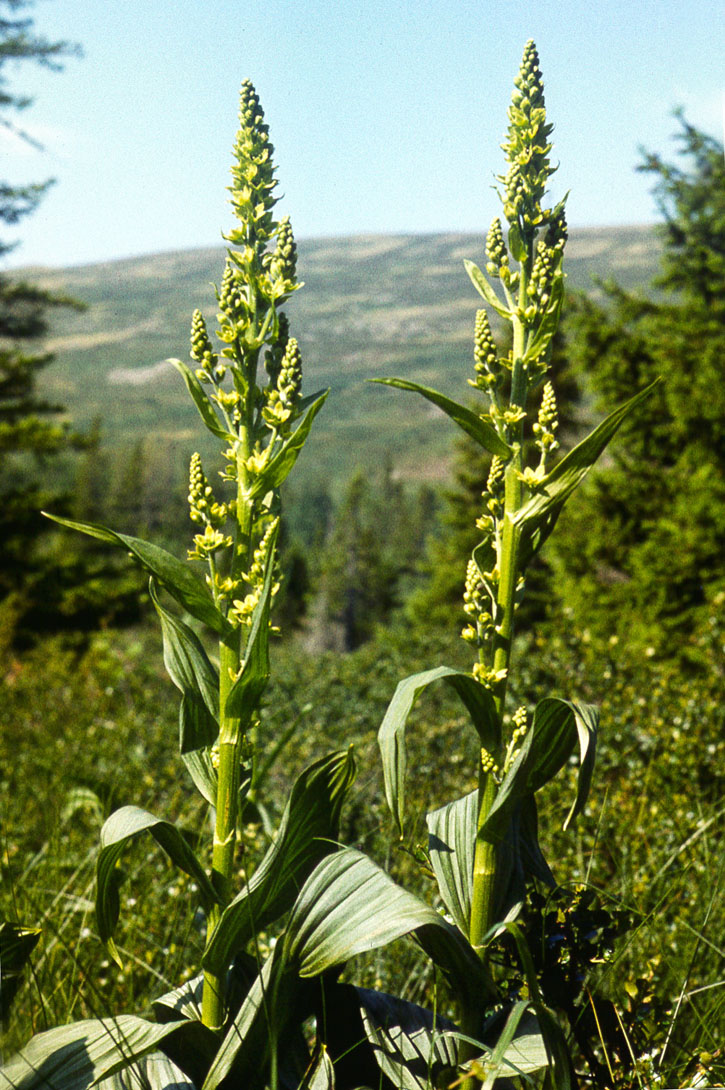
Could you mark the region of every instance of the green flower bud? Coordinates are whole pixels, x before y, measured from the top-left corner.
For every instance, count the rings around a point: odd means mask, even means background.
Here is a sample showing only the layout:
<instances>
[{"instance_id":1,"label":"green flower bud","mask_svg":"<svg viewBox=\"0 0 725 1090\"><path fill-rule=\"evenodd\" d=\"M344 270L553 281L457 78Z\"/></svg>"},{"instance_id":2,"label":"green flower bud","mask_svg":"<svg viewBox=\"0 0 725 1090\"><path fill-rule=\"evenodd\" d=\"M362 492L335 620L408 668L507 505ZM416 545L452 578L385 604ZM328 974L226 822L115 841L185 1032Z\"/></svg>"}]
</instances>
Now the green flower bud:
<instances>
[{"instance_id":1,"label":"green flower bud","mask_svg":"<svg viewBox=\"0 0 725 1090\"><path fill-rule=\"evenodd\" d=\"M198 309L193 312L190 338L192 359L203 365L207 373L212 371L217 362L217 357L214 353L208 334L205 322L201 313ZM208 378L202 381L209 381Z\"/></svg>"}]
</instances>

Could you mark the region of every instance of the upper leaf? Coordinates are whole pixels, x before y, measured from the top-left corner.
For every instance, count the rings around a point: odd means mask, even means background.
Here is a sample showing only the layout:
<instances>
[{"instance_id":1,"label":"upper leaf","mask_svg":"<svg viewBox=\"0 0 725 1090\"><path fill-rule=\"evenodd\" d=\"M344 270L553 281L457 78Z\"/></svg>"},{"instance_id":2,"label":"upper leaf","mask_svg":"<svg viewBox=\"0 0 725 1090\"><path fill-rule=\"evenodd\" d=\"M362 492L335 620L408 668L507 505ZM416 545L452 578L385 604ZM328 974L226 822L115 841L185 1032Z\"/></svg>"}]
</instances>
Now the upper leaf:
<instances>
[{"instance_id":1,"label":"upper leaf","mask_svg":"<svg viewBox=\"0 0 725 1090\"><path fill-rule=\"evenodd\" d=\"M656 380L612 413L588 436L564 456L544 479L538 490L512 517L513 522L522 529L520 560L523 566L539 550L552 531L561 511L569 497L584 478L609 443L624 420L649 395L660 380Z\"/></svg>"},{"instance_id":2,"label":"upper leaf","mask_svg":"<svg viewBox=\"0 0 725 1090\"><path fill-rule=\"evenodd\" d=\"M500 724L492 694L468 674L443 666L408 677L400 682L390 703L378 733L378 741L381 752L387 802L402 835L404 823L404 795L407 760L405 740L406 723L411 710L420 693L435 681L444 680L454 689L468 710L483 746L493 752L499 745Z\"/></svg>"},{"instance_id":3,"label":"upper leaf","mask_svg":"<svg viewBox=\"0 0 725 1090\"><path fill-rule=\"evenodd\" d=\"M174 598L193 616L207 625L218 634L223 635L229 631L230 625L213 603L205 587L186 564L158 546L134 537L116 532L98 524L77 521L43 512L47 517L58 523L114 545L118 545L130 552L132 556L148 573L157 578Z\"/></svg>"},{"instance_id":4,"label":"upper leaf","mask_svg":"<svg viewBox=\"0 0 725 1090\"><path fill-rule=\"evenodd\" d=\"M262 495L268 491L279 487L290 473L305 443L315 417L322 407L330 391L324 391L309 405L294 432L286 439L272 456L264 471L255 482L250 491L250 497Z\"/></svg>"},{"instance_id":5,"label":"upper leaf","mask_svg":"<svg viewBox=\"0 0 725 1090\"><path fill-rule=\"evenodd\" d=\"M241 672L228 694L225 709L226 717L240 719L242 730L251 718L269 680L270 672L269 647L269 623L278 527L272 533L266 557L262 590L255 608L244 654ZM235 739L220 736L220 742L231 741ZM240 727L230 724L231 730L238 731Z\"/></svg>"},{"instance_id":6,"label":"upper leaf","mask_svg":"<svg viewBox=\"0 0 725 1090\"><path fill-rule=\"evenodd\" d=\"M566 821L567 825L583 807L588 793L594 761L598 718L598 711L594 706L570 702L557 698L544 698L536 707L531 728L525 737L519 752L499 786L497 795L479 834L488 839L499 841L503 839L512 814L518 803L532 795L553 778L568 760L579 742L580 764L575 799Z\"/></svg>"},{"instance_id":7,"label":"upper leaf","mask_svg":"<svg viewBox=\"0 0 725 1090\"><path fill-rule=\"evenodd\" d=\"M401 389L417 392L444 411L460 427L482 447L490 453L498 456L505 462L510 459L512 451L508 444L501 438L495 428L476 413L435 390L410 381L397 378L378 378L371 381Z\"/></svg>"},{"instance_id":8,"label":"upper leaf","mask_svg":"<svg viewBox=\"0 0 725 1090\"><path fill-rule=\"evenodd\" d=\"M205 425L212 434L226 442L234 443L237 437L228 430L219 419L210 398L195 375L185 363L178 359L172 358L166 361L174 366L181 375Z\"/></svg>"}]
</instances>

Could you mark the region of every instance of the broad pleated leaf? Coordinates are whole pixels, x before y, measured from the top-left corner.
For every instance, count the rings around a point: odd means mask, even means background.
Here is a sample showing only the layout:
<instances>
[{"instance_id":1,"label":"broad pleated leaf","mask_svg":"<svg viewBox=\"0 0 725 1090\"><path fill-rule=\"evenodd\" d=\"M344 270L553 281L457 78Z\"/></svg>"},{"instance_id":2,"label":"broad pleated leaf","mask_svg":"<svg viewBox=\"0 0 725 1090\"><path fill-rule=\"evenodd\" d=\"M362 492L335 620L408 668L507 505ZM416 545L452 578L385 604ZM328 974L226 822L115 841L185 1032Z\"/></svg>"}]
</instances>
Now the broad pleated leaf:
<instances>
[{"instance_id":1,"label":"broad pleated leaf","mask_svg":"<svg viewBox=\"0 0 725 1090\"><path fill-rule=\"evenodd\" d=\"M492 694L468 674L446 667L440 667L408 677L400 682L390 703L378 733L378 741L381 753L387 803L402 835L404 824L405 782L407 763L405 733L408 716L419 694L433 683L442 680L452 687L466 707L483 746L492 752L498 747L500 727Z\"/></svg>"},{"instance_id":2,"label":"broad pleated leaf","mask_svg":"<svg viewBox=\"0 0 725 1090\"><path fill-rule=\"evenodd\" d=\"M236 443L237 437L228 430L218 416L209 396L196 376L187 365L178 359L170 358L166 362L171 363L182 376L188 391L206 427L212 434L228 443Z\"/></svg>"},{"instance_id":3,"label":"broad pleated leaf","mask_svg":"<svg viewBox=\"0 0 725 1090\"><path fill-rule=\"evenodd\" d=\"M122 965L112 937L119 914L119 889L122 878L121 872L116 868L116 864L128 843L143 832L149 832L172 861L197 882L203 902L207 905L214 903L218 898L202 866L180 831L172 824L157 818L150 813L135 806L126 806L116 811L108 818L101 831L101 850L97 864L96 916L99 935L118 964Z\"/></svg>"},{"instance_id":4,"label":"broad pleated leaf","mask_svg":"<svg viewBox=\"0 0 725 1090\"><path fill-rule=\"evenodd\" d=\"M107 543L123 547L151 575L157 578L171 595L193 616L204 623L218 634L223 635L229 631L229 624L215 606L206 588L187 565L160 547L140 539L113 531L98 524L76 521L43 512L46 516L59 524L86 534Z\"/></svg>"},{"instance_id":5,"label":"broad pleated leaf","mask_svg":"<svg viewBox=\"0 0 725 1090\"><path fill-rule=\"evenodd\" d=\"M221 971L237 951L242 949L253 935L290 909L303 884L319 860L336 848L341 807L355 774L353 755L350 750L330 755L316 762L301 774L295 783L285 809L276 838L244 890L225 908L211 937L203 961L205 967L215 972Z\"/></svg>"},{"instance_id":6,"label":"broad pleated leaf","mask_svg":"<svg viewBox=\"0 0 725 1090\"><path fill-rule=\"evenodd\" d=\"M179 1022L157 1025L135 1016L123 1015L116 1018L82 1021L35 1035L21 1052L0 1069L0 1090L85 1090L93 1083L109 1076L158 1048L161 1043L184 1024Z\"/></svg>"},{"instance_id":7,"label":"broad pleated leaf","mask_svg":"<svg viewBox=\"0 0 725 1090\"><path fill-rule=\"evenodd\" d=\"M211 757L211 749L218 736L218 702L219 684L218 673L211 663L200 641L191 628L167 610L159 600L154 581L150 580L150 593L161 622L165 666L172 680L182 693L179 720L179 744L181 756L197 788L210 805L216 805L217 776Z\"/></svg>"},{"instance_id":8,"label":"broad pleated leaf","mask_svg":"<svg viewBox=\"0 0 725 1090\"><path fill-rule=\"evenodd\" d=\"M326 1048L322 1046L319 1057L312 1068L299 1085L299 1090L335 1090L335 1076L334 1067Z\"/></svg>"},{"instance_id":9,"label":"broad pleated leaf","mask_svg":"<svg viewBox=\"0 0 725 1090\"><path fill-rule=\"evenodd\" d=\"M595 751L598 710L592 706L574 703L555 698L545 698L537 705L531 726L511 767L504 777L481 833L492 840L502 840L515 806L526 797L532 795L555 776L575 751L579 742L580 766L575 799L567 819L567 824L575 817L585 803L590 783Z\"/></svg>"},{"instance_id":10,"label":"broad pleated leaf","mask_svg":"<svg viewBox=\"0 0 725 1090\"><path fill-rule=\"evenodd\" d=\"M196 1090L196 1084L162 1052L153 1052L136 1061L130 1068L117 1072L95 1084L95 1090Z\"/></svg>"},{"instance_id":11,"label":"broad pleated leaf","mask_svg":"<svg viewBox=\"0 0 725 1090\"><path fill-rule=\"evenodd\" d=\"M469 929L478 805L478 790L426 815L428 833L428 849L441 896L448 911L461 931L466 935Z\"/></svg>"},{"instance_id":12,"label":"broad pleated leaf","mask_svg":"<svg viewBox=\"0 0 725 1090\"><path fill-rule=\"evenodd\" d=\"M533 1074L549 1066L549 1059L544 1039L538 1028L536 1018L530 1013L528 1001L518 1001L512 1008L500 1036L490 1054L484 1056L486 1075L482 1090L494 1090L497 1079Z\"/></svg>"},{"instance_id":13,"label":"broad pleated leaf","mask_svg":"<svg viewBox=\"0 0 725 1090\"><path fill-rule=\"evenodd\" d=\"M449 1086L455 1082L458 1050L457 1042L450 1032L456 1029L452 1022L416 1005L383 993L361 988L356 988L363 1024L380 1070L401 1090L428 1090L432 1086Z\"/></svg>"},{"instance_id":14,"label":"broad pleated leaf","mask_svg":"<svg viewBox=\"0 0 725 1090\"><path fill-rule=\"evenodd\" d=\"M4 1022L8 1016L11 1004L21 984L23 970L40 938L42 930L4 921L0 925L0 1022Z\"/></svg>"},{"instance_id":15,"label":"broad pleated leaf","mask_svg":"<svg viewBox=\"0 0 725 1090\"><path fill-rule=\"evenodd\" d=\"M480 268L468 259L464 259L464 266L475 288L488 304L502 317L507 319L510 318L511 313L508 307L500 300L492 286Z\"/></svg>"},{"instance_id":16,"label":"broad pleated leaf","mask_svg":"<svg viewBox=\"0 0 725 1090\"><path fill-rule=\"evenodd\" d=\"M396 378L379 378L372 381L400 389L418 393L442 410L465 432L479 444L482 448L506 461L510 459L512 451L508 444L501 438L495 428L473 411L433 389L407 380Z\"/></svg>"},{"instance_id":17,"label":"broad pleated leaf","mask_svg":"<svg viewBox=\"0 0 725 1090\"><path fill-rule=\"evenodd\" d=\"M588 436L562 458L546 477L540 489L513 516L514 523L522 529L520 561L525 565L541 547L550 534L567 500L595 463L623 422L649 395L660 380L658 379L613 412Z\"/></svg>"},{"instance_id":18,"label":"broad pleated leaf","mask_svg":"<svg viewBox=\"0 0 725 1090\"><path fill-rule=\"evenodd\" d=\"M235 742L237 732L248 724L267 685L270 674L269 643L269 623L278 527L271 536L264 569L263 587L252 617L252 622L244 653L241 673L229 692L226 703L226 715L241 720L240 726L234 726L235 735L230 736L220 735L220 742Z\"/></svg>"},{"instance_id":19,"label":"broad pleated leaf","mask_svg":"<svg viewBox=\"0 0 725 1090\"><path fill-rule=\"evenodd\" d=\"M352 849L346 849L329 856L319 863L306 882L291 913L284 939L284 957L304 977L319 975L358 954L382 947L411 933L462 993L482 995L488 986L481 963L463 935L427 904L398 885L366 856Z\"/></svg>"},{"instance_id":20,"label":"broad pleated leaf","mask_svg":"<svg viewBox=\"0 0 725 1090\"><path fill-rule=\"evenodd\" d=\"M257 480L250 491L252 497L265 493L270 490L278 488L284 481L293 467L305 443L316 415L322 407L330 391L324 391L307 409L293 433L272 456L262 475Z\"/></svg>"}]
</instances>

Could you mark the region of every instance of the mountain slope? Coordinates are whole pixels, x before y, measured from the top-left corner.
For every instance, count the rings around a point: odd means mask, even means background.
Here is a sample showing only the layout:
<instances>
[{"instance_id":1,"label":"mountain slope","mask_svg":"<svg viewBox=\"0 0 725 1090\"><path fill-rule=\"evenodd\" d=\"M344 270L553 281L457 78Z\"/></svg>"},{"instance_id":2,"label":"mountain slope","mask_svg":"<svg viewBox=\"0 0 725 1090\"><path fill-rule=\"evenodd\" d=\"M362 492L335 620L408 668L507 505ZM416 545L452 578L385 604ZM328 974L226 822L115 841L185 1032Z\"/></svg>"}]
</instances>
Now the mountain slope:
<instances>
[{"instance_id":1,"label":"mountain slope","mask_svg":"<svg viewBox=\"0 0 725 1090\"><path fill-rule=\"evenodd\" d=\"M341 484L356 466L377 463L389 454L400 473L411 478L436 479L445 473L451 446L451 427L444 417L421 400L364 382L370 378L395 374L436 386L453 396L464 397L471 366L473 320L480 301L463 270L463 257L484 264L483 239L475 235L442 235L354 237L301 241L298 268L306 286L288 305L292 328L303 349L306 392L329 386L332 392L296 476ZM170 356L188 357L188 329L193 308L199 307L212 327L216 308L211 283L221 279L225 251L221 248L154 255L62 270L28 270L28 275L44 286L69 293L89 304L86 313L57 314L49 345L57 359L44 378L46 393L64 403L78 425L99 419L106 444L114 449L145 438L168 446L169 457L182 463L199 442L200 430L180 378L164 360ZM627 287L647 285L656 271L660 249L652 227L574 230L567 249L566 268L572 289L593 290L592 277L610 277Z\"/></svg>"}]
</instances>

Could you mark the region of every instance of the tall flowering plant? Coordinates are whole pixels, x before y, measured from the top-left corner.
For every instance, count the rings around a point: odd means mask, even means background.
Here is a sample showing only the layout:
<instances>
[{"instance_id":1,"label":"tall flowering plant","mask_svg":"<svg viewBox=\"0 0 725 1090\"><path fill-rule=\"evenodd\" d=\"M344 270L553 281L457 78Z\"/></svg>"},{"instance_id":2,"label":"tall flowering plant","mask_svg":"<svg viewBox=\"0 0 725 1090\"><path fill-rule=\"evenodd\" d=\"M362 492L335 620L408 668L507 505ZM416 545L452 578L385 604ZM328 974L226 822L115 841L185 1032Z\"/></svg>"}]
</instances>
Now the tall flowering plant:
<instances>
[{"instance_id":1,"label":"tall flowering plant","mask_svg":"<svg viewBox=\"0 0 725 1090\"><path fill-rule=\"evenodd\" d=\"M178 747L191 779L215 815L207 866L174 823L131 805L114 812L103 827L97 870L96 912L99 935L119 961L114 938L121 907L120 858L129 842L147 834L198 886L207 939L197 976L155 1002L153 1020L129 1014L85 1021L40 1034L0 1072L0 1090L82 1090L97 1083L120 1090L136 1079L153 1087L347 1090L492 1085L500 1077L564 1088L575 1082L566 1039L542 995L519 924L529 879L550 886L554 878L538 842L537 792L575 756L580 764L569 821L584 807L592 773L597 726L596 709L551 695L532 709L507 707L515 618L528 564L552 531L561 509L624 419L648 393L637 394L556 463L557 408L547 364L563 298L564 204L545 207L551 147L536 49L527 44L509 112L506 173L499 178L507 230L495 219L487 237L487 275L468 261L467 270L486 305L475 318L473 388L485 399L481 410L464 406L427 387L395 378L382 381L433 401L476 441L491 463L478 526L482 537L465 571L465 638L475 651L469 672L438 666L399 683L379 733L387 801L402 835L405 825L406 731L415 700L431 684L443 682L461 699L478 740L477 789L428 814L428 860L439 890L435 906L403 888L363 853L337 844L339 814L354 773L349 751L324 756L297 778L271 846L239 888L240 812L254 776L253 732L270 672L270 611L277 587L276 548L280 514L279 490L301 451L326 394L302 396L300 351L281 307L298 287L294 239L287 219L275 220L275 178L267 127L253 87L243 84L230 199L237 218L220 287L215 340L199 311L192 316L191 365L174 360L205 426L221 444L221 483L213 486L197 453L190 462L189 505L196 532L186 563L148 542L95 525L57 520L126 550L147 573L162 629L166 668L181 693ZM455 1021L391 995L340 982L340 972L356 955L411 937L445 976L459 1011ZM517 944L529 995L511 998L491 956L504 932ZM512 327L511 349L502 352L494 342L489 310ZM196 631L204 626L218 646L218 667ZM533 437L534 464L523 458L527 428ZM257 935L276 930L263 960Z\"/></svg>"}]
</instances>

